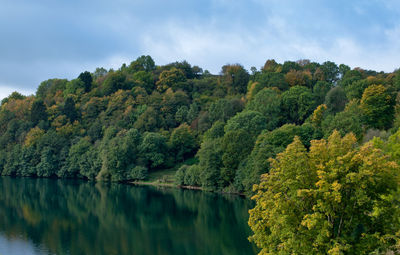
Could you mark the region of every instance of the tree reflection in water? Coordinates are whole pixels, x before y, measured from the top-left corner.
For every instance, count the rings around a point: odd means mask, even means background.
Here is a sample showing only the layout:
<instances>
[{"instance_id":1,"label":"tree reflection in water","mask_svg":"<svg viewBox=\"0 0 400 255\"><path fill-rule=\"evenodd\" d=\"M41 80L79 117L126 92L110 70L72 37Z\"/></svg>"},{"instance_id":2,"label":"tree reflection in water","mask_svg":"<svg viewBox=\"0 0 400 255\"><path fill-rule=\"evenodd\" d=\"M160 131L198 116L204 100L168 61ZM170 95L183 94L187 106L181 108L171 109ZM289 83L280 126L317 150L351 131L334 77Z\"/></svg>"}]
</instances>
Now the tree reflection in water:
<instances>
[{"instance_id":1,"label":"tree reflection in water","mask_svg":"<svg viewBox=\"0 0 400 255\"><path fill-rule=\"evenodd\" d=\"M256 252L246 238L251 234L247 225L248 210L251 206L251 201L235 196L224 196L207 192L173 189L158 189L150 187L136 187L118 184L91 183L75 181L2 177L0 181L0 234L8 239L22 239L33 243L38 247L45 247L52 254L119 254L153 254L255 254Z\"/></svg>"}]
</instances>

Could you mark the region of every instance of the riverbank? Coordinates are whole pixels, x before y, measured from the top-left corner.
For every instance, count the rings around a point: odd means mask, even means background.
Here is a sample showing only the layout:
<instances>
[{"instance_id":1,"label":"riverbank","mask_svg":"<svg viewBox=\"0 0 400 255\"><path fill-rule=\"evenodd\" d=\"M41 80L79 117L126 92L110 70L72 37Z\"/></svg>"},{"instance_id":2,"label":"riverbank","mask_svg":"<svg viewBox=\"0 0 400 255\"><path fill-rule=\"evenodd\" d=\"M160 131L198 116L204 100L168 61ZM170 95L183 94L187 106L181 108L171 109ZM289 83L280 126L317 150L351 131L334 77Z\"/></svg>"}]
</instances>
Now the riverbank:
<instances>
[{"instance_id":1,"label":"riverbank","mask_svg":"<svg viewBox=\"0 0 400 255\"><path fill-rule=\"evenodd\" d=\"M176 167L171 169L165 169L150 173L147 180L141 181L135 181L127 182L132 185L145 186L161 187L176 188L193 190L208 191L210 191L202 187L196 186L177 185L175 182L175 172L177 171ZM229 194L242 196L247 197L244 193L224 191L220 190L222 191L214 191L212 192L223 194Z\"/></svg>"}]
</instances>

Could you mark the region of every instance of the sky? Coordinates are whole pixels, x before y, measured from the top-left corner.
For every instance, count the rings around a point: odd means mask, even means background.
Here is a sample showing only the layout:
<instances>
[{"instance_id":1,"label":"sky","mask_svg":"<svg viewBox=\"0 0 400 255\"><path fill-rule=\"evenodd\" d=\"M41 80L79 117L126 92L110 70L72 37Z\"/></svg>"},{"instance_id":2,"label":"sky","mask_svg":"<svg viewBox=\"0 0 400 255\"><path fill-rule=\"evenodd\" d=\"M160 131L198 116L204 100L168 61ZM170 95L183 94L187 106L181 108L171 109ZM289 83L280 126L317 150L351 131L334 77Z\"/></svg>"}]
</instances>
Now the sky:
<instances>
[{"instance_id":1,"label":"sky","mask_svg":"<svg viewBox=\"0 0 400 255\"><path fill-rule=\"evenodd\" d=\"M142 55L150 55L158 65L185 60L213 73L219 73L223 65L239 63L249 70L253 66L260 68L267 59L274 59L278 62L289 60L309 59L321 63L328 60L354 67L390 72L400 67L400 1L396 0L216 0L117 0L110 1L96 0L0 0L0 99L6 97L14 90L26 95L35 93L40 82L52 78L74 79L83 71L93 71L98 67L118 69L123 63L129 63Z\"/></svg>"}]
</instances>

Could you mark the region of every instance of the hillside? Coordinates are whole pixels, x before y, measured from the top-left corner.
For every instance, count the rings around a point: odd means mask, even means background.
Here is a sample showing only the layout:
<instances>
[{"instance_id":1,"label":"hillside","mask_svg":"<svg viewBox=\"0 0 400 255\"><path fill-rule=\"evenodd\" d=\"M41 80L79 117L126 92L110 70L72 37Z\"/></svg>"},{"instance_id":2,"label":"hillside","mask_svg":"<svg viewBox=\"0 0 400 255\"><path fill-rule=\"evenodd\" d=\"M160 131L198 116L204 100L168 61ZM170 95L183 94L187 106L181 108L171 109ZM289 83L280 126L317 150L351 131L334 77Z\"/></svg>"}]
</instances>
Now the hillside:
<instances>
[{"instance_id":1,"label":"hillside","mask_svg":"<svg viewBox=\"0 0 400 255\"><path fill-rule=\"evenodd\" d=\"M219 75L214 75L184 61L161 66L156 65L150 56L142 56L128 65L123 64L119 70L107 70L98 67L93 73L84 71L74 80L52 79L41 82L34 96L24 96L16 92L1 101L0 116L0 175L42 177L75 178L122 182L146 179L150 174L182 165L174 176L177 185L199 186L209 190L250 193L253 185L260 181L260 175L269 171L269 159L281 152L298 136L307 149L311 140L329 137L335 129L342 135L352 132L360 145L376 136L385 140L400 128L400 112L398 96L400 89L400 71L385 73L339 65L329 61L321 64L304 60L279 63L269 59L261 69L252 68L250 73L238 64L224 65Z\"/></svg>"}]
</instances>

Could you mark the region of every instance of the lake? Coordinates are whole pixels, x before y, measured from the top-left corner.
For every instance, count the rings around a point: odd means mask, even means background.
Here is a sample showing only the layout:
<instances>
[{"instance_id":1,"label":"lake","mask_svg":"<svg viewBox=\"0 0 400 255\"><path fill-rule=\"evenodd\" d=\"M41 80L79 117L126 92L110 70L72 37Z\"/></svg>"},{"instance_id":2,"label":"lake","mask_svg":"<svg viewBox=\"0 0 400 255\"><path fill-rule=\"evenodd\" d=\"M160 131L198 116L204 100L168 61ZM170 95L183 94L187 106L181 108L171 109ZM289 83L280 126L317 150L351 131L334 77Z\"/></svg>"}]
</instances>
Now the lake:
<instances>
[{"instance_id":1,"label":"lake","mask_svg":"<svg viewBox=\"0 0 400 255\"><path fill-rule=\"evenodd\" d=\"M122 255L129 254L158 255L204 254L211 255L256 254L256 249L246 238L252 233L247 225L248 211L252 205L252 201L236 196L229 196L200 191L184 190L172 188L161 188L64 180L20 178L0 177L0 255L60 254L83 255L93 254Z\"/></svg>"}]
</instances>

